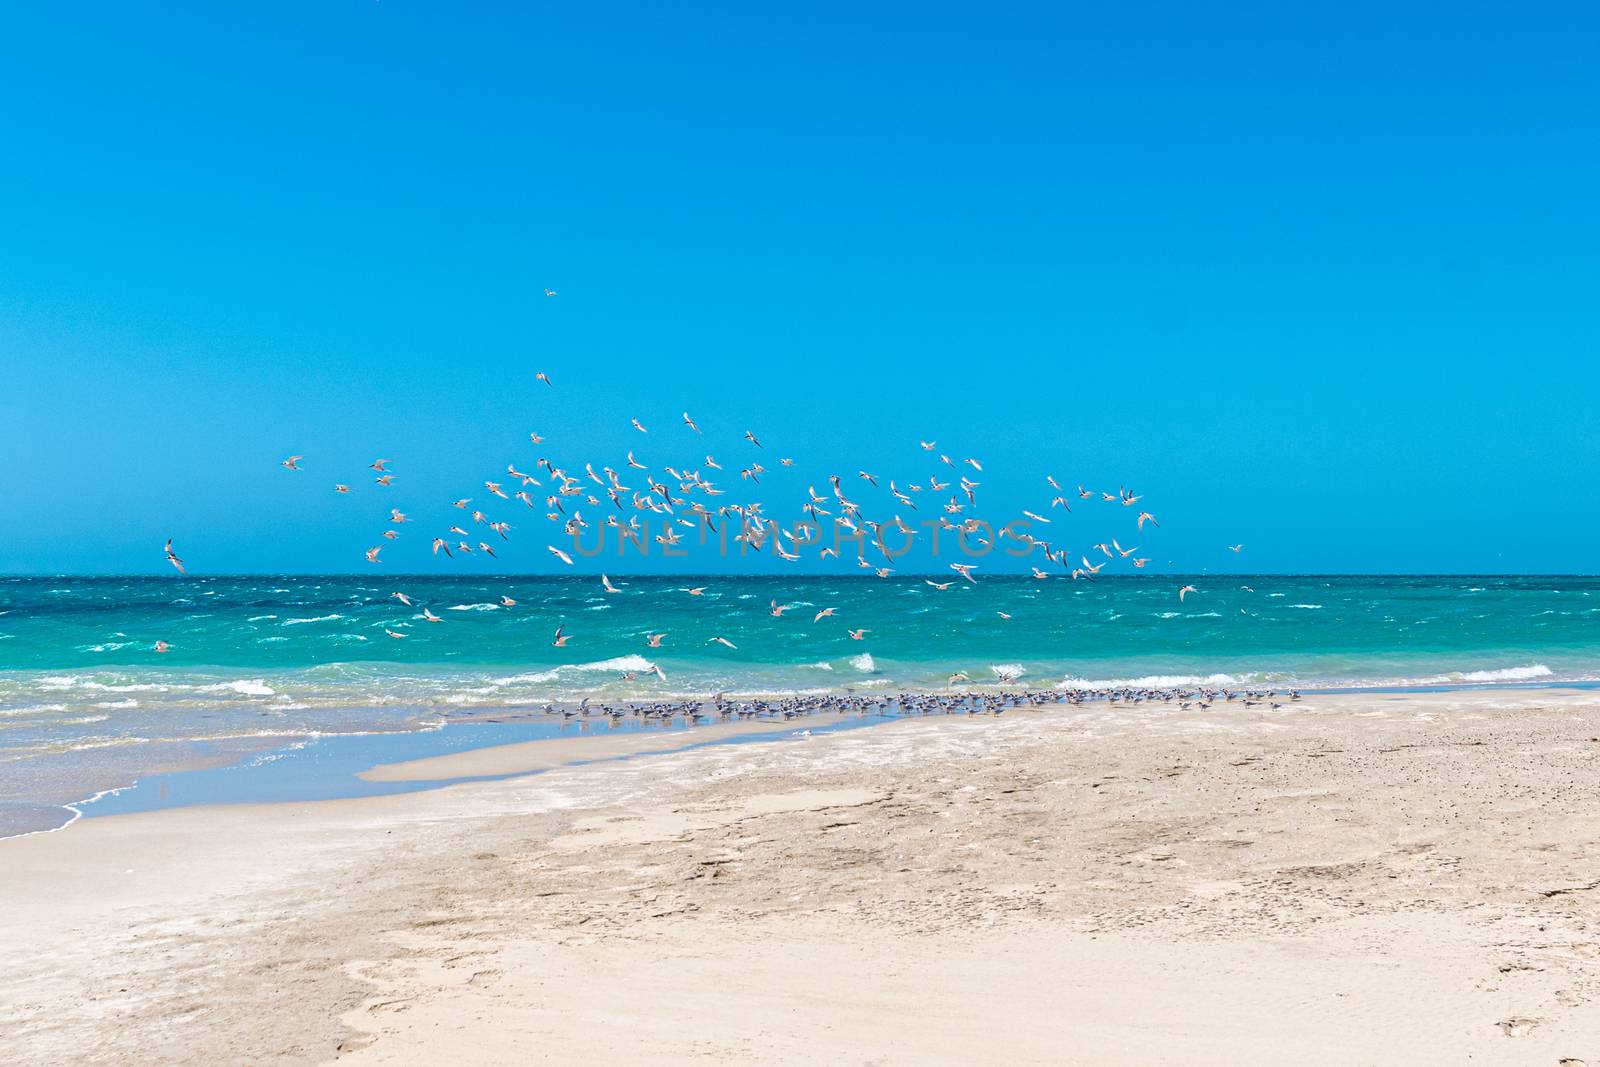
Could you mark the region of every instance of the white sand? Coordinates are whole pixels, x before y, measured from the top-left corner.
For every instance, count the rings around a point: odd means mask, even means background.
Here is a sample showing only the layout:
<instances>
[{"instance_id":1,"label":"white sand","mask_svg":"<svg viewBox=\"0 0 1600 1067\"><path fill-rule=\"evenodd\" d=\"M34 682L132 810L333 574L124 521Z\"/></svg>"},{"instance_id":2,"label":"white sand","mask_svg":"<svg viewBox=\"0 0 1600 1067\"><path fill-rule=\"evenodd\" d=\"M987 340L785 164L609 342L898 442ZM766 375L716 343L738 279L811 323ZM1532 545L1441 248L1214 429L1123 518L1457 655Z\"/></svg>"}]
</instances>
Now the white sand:
<instances>
[{"instance_id":1,"label":"white sand","mask_svg":"<svg viewBox=\"0 0 1600 1067\"><path fill-rule=\"evenodd\" d=\"M64 832L0 843L0 1059L7 1063L673 1063L704 1059L787 1063L1211 1063L1600 1064L1600 694L1511 692L1318 698L1284 710L1100 707L915 721L811 739L674 752L397 797L298 805L194 809L84 821ZM457 773L503 773L509 753L449 756Z\"/></svg>"}]
</instances>

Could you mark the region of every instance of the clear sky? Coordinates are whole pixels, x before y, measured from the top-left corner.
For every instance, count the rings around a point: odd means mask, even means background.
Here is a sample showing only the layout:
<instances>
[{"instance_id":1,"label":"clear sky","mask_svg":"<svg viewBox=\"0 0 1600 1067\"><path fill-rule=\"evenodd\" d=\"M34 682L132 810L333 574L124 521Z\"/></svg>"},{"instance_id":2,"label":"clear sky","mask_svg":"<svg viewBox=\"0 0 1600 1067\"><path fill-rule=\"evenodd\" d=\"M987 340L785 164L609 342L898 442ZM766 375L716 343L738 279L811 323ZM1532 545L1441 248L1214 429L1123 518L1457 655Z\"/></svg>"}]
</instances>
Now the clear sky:
<instances>
[{"instance_id":1,"label":"clear sky","mask_svg":"<svg viewBox=\"0 0 1600 1067\"><path fill-rule=\"evenodd\" d=\"M426 517L387 553L391 569L432 569L423 534L510 461L619 462L629 446L657 464L692 465L707 450L735 471L745 428L804 467L762 488L771 508L835 470L926 478L919 438L984 462L988 498L1040 509L1051 496L1041 477L1139 490L1164 524L1148 550L1162 568L1285 571L1592 571L1600 498L1600 193L1600 10L1591 4L1054 4L561 5L322 0L316 2L12 5L0 30L0 441L0 572L158 571L169 534L198 572L356 570L391 504ZM500 569L549 571L543 522L508 513L519 529ZM1074 547L1126 530L1087 519L1061 538ZM390 457L401 477L385 497L363 467ZM677 420L685 407L708 429L702 450ZM290 452L308 456L299 476L276 465Z\"/></svg>"}]
</instances>

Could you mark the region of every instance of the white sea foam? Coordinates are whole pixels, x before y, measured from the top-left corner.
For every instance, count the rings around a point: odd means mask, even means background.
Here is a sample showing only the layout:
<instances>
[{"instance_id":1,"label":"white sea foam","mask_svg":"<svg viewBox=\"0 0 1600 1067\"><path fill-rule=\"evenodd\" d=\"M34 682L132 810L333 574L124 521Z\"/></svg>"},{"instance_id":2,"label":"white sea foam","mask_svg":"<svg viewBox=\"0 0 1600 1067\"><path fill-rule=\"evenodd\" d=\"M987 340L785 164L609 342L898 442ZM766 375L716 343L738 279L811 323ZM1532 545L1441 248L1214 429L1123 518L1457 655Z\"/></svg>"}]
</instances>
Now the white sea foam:
<instances>
[{"instance_id":1,"label":"white sea foam","mask_svg":"<svg viewBox=\"0 0 1600 1067\"><path fill-rule=\"evenodd\" d=\"M849 662L852 667L864 673L870 673L875 672L877 668L874 660L870 653L863 653L850 659Z\"/></svg>"},{"instance_id":2,"label":"white sea foam","mask_svg":"<svg viewBox=\"0 0 1600 1067\"><path fill-rule=\"evenodd\" d=\"M460 604L451 606L446 610L459 611L491 611L500 610L501 605L496 603L473 603L471 604Z\"/></svg>"},{"instance_id":3,"label":"white sea foam","mask_svg":"<svg viewBox=\"0 0 1600 1067\"><path fill-rule=\"evenodd\" d=\"M554 670L539 672L530 672L494 679L495 684L500 686L533 683L543 683L553 681L558 677L558 672Z\"/></svg>"},{"instance_id":4,"label":"white sea foam","mask_svg":"<svg viewBox=\"0 0 1600 1067\"><path fill-rule=\"evenodd\" d=\"M569 665L569 669L581 671L651 671L656 665L639 654L628 654L619 657L579 664Z\"/></svg>"},{"instance_id":5,"label":"white sea foam","mask_svg":"<svg viewBox=\"0 0 1600 1067\"><path fill-rule=\"evenodd\" d=\"M1220 687L1246 684L1252 680L1233 675L1219 673L1205 676L1193 675L1156 675L1123 679L1089 679L1067 676L1056 686L1060 689L1104 690L1131 688L1147 688Z\"/></svg>"},{"instance_id":6,"label":"white sea foam","mask_svg":"<svg viewBox=\"0 0 1600 1067\"><path fill-rule=\"evenodd\" d=\"M335 613L317 617L295 618L287 619L282 622L282 626L287 626L339 620L345 616Z\"/></svg>"},{"instance_id":7,"label":"white sea foam","mask_svg":"<svg viewBox=\"0 0 1600 1067\"><path fill-rule=\"evenodd\" d=\"M1419 684L1441 684L1513 681L1529 680L1554 676L1554 672L1547 665L1536 663L1531 665L1509 668L1455 672L1423 679Z\"/></svg>"},{"instance_id":8,"label":"white sea foam","mask_svg":"<svg viewBox=\"0 0 1600 1067\"><path fill-rule=\"evenodd\" d=\"M208 692L233 692L241 695L258 696L274 696L277 692L267 685L263 679L234 680L233 681L201 687L201 691Z\"/></svg>"},{"instance_id":9,"label":"white sea foam","mask_svg":"<svg viewBox=\"0 0 1600 1067\"><path fill-rule=\"evenodd\" d=\"M1323 608L1322 604L1303 603L1289 604L1290 608L1310 610L1318 610Z\"/></svg>"},{"instance_id":10,"label":"white sea foam","mask_svg":"<svg viewBox=\"0 0 1600 1067\"><path fill-rule=\"evenodd\" d=\"M1017 679L1027 673L1023 664L1002 664L990 665L991 672L998 678L1005 679Z\"/></svg>"},{"instance_id":11,"label":"white sea foam","mask_svg":"<svg viewBox=\"0 0 1600 1067\"><path fill-rule=\"evenodd\" d=\"M66 704L38 704L36 705L22 705L0 711L0 714L9 716L13 715L30 714L46 712L62 712L67 710Z\"/></svg>"}]
</instances>

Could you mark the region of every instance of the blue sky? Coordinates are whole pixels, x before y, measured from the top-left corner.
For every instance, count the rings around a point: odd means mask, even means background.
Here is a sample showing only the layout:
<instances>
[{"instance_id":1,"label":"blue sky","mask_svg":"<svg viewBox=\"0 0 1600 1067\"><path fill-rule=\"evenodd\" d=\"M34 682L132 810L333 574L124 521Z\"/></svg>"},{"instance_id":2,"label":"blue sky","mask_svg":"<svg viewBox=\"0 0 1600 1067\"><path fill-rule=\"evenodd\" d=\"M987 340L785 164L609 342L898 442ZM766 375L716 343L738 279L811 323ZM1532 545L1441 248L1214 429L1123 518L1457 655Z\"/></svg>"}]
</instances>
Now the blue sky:
<instances>
[{"instance_id":1,"label":"blue sky","mask_svg":"<svg viewBox=\"0 0 1600 1067\"><path fill-rule=\"evenodd\" d=\"M1167 571L1590 571L1600 496L1595 248L1600 247L1593 6L1350 4L1318 10L1267 5L543 5L320 1L316 3L31 6L8 12L0 46L6 137L0 185L0 572L160 571L162 539L172 534L197 572L359 570L390 505L419 517L385 567L432 570L424 536L509 462L612 463L634 445L654 464L693 465L707 449L734 470L747 427L800 465L757 496L776 511L832 472L926 480L919 438L983 460L991 514L1048 503L1043 477L1139 490L1164 524L1146 551ZM499 569L550 570L543 520L523 516ZM1131 515L1078 513L1060 538L1075 549L1126 531ZM401 475L385 496L362 469L383 455ZM701 450L677 421L687 407L713 444ZM308 456L298 477L276 466L290 452Z\"/></svg>"}]
</instances>

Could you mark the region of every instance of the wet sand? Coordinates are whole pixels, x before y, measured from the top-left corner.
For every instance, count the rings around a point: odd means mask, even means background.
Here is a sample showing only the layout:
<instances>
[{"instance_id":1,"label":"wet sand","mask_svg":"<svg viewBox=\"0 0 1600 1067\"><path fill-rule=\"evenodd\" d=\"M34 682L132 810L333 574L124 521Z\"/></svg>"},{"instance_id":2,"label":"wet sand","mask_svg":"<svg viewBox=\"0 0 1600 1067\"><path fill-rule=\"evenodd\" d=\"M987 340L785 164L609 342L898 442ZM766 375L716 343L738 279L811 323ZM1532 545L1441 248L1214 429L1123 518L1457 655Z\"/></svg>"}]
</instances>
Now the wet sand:
<instances>
[{"instance_id":1,"label":"wet sand","mask_svg":"<svg viewBox=\"0 0 1600 1067\"><path fill-rule=\"evenodd\" d=\"M305 804L187 809L85 820L61 833L0 842L0 1056L10 1063L513 1063L540 1062L1137 1063L1600 1063L1600 693L1511 691L1316 697L1278 711L1221 703L1203 712L1167 705L1059 707L911 720L837 734L667 752L405 795ZM491 749L447 757L455 775L499 775L547 757Z\"/></svg>"}]
</instances>

